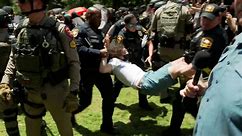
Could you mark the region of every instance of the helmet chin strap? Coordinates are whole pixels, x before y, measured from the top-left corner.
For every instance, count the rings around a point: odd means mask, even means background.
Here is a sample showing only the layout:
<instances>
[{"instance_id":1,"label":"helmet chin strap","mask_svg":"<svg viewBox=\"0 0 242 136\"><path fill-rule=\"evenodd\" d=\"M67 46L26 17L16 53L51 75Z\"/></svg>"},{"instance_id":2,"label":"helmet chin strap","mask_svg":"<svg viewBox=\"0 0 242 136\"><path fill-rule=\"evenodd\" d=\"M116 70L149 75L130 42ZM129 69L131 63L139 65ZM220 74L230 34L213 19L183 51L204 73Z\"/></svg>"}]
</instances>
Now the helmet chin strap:
<instances>
[{"instance_id":1,"label":"helmet chin strap","mask_svg":"<svg viewBox=\"0 0 242 136\"><path fill-rule=\"evenodd\" d=\"M34 4L33 0L29 0L29 1L31 5L31 11L23 12L21 12L22 14L27 16L33 13L39 12L45 10L46 8L46 4L43 3L43 5L41 9L34 9Z\"/></svg>"}]
</instances>

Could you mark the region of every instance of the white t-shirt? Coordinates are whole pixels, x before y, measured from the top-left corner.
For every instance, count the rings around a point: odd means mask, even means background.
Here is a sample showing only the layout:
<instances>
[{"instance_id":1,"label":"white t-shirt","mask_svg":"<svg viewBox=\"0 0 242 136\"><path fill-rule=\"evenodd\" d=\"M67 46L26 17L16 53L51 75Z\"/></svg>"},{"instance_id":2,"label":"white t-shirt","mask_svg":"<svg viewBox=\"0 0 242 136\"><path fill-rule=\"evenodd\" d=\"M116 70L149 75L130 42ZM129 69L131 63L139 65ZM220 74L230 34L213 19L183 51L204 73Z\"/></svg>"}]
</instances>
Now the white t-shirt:
<instances>
[{"instance_id":1,"label":"white t-shirt","mask_svg":"<svg viewBox=\"0 0 242 136\"><path fill-rule=\"evenodd\" d=\"M128 86L130 86L136 89L139 82L143 77L145 73L143 70L136 65L126 61L121 60L117 58L112 58L109 62L110 65L112 65L112 71L115 76L123 83Z\"/></svg>"}]
</instances>

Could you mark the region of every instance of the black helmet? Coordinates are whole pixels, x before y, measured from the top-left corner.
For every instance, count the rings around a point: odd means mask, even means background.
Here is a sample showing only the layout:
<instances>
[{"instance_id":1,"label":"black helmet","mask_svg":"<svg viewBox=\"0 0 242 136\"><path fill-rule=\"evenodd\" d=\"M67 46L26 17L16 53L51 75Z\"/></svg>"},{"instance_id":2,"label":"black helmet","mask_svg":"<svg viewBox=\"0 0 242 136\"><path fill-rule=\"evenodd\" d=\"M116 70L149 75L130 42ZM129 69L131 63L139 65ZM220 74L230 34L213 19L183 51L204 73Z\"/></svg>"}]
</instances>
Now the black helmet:
<instances>
[{"instance_id":1,"label":"black helmet","mask_svg":"<svg viewBox=\"0 0 242 136\"><path fill-rule=\"evenodd\" d=\"M27 15L28 15L32 13L39 12L45 10L47 7L47 3L48 5L49 0L42 0L43 4L43 7L40 9L34 9L34 8L33 4L34 0L18 0L20 4L21 3L30 2L31 4L31 11L27 12L22 12L22 14Z\"/></svg>"},{"instance_id":2,"label":"black helmet","mask_svg":"<svg viewBox=\"0 0 242 136\"><path fill-rule=\"evenodd\" d=\"M5 10L1 9L0 10L0 25L1 23L0 27L3 28L7 28L8 24L8 14Z\"/></svg>"},{"instance_id":3,"label":"black helmet","mask_svg":"<svg viewBox=\"0 0 242 136\"><path fill-rule=\"evenodd\" d=\"M13 14L14 12L13 13L13 8L10 6L5 6L1 8L4 10L9 14Z\"/></svg>"},{"instance_id":4,"label":"black helmet","mask_svg":"<svg viewBox=\"0 0 242 136\"><path fill-rule=\"evenodd\" d=\"M17 0L21 3L25 3L27 1L32 2L30 1L35 1L33 0ZM49 0L43 0L41 1L45 4L48 4Z\"/></svg>"}]
</instances>

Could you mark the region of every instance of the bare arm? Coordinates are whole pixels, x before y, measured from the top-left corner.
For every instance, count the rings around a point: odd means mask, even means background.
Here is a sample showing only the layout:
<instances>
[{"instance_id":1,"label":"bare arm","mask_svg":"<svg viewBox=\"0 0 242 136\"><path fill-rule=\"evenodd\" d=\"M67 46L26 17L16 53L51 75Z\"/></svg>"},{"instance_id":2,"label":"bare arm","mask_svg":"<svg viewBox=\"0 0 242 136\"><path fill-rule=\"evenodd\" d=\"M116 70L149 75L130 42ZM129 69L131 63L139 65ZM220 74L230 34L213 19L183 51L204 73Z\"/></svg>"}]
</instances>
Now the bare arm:
<instances>
[{"instance_id":1,"label":"bare arm","mask_svg":"<svg viewBox=\"0 0 242 136\"><path fill-rule=\"evenodd\" d=\"M145 62L147 62L148 61L151 67L152 63L152 61L153 49L154 49L152 41L150 41L152 40L148 41L147 45L148 47L149 55L146 59Z\"/></svg>"},{"instance_id":2,"label":"bare arm","mask_svg":"<svg viewBox=\"0 0 242 136\"><path fill-rule=\"evenodd\" d=\"M107 57L104 58L103 57L100 63L99 72L102 73L111 73L112 71L112 65L108 64L107 63Z\"/></svg>"}]
</instances>

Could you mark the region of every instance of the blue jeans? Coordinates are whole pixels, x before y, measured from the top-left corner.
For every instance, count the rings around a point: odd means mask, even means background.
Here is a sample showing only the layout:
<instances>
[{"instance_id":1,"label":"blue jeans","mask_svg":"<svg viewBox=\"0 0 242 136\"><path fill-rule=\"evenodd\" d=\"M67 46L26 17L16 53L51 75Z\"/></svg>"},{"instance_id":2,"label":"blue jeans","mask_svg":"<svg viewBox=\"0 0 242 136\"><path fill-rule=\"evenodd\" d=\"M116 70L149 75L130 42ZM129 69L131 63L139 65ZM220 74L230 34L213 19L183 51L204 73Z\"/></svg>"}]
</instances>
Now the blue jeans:
<instances>
[{"instance_id":1,"label":"blue jeans","mask_svg":"<svg viewBox=\"0 0 242 136\"><path fill-rule=\"evenodd\" d=\"M176 84L176 80L172 79L168 71L168 67L172 64L169 63L160 68L156 71L152 71L146 72L146 73L141 81L139 87L140 85L140 92L144 94L151 95L159 95L162 91L166 91L168 87L172 86L175 82Z\"/></svg>"}]
</instances>

